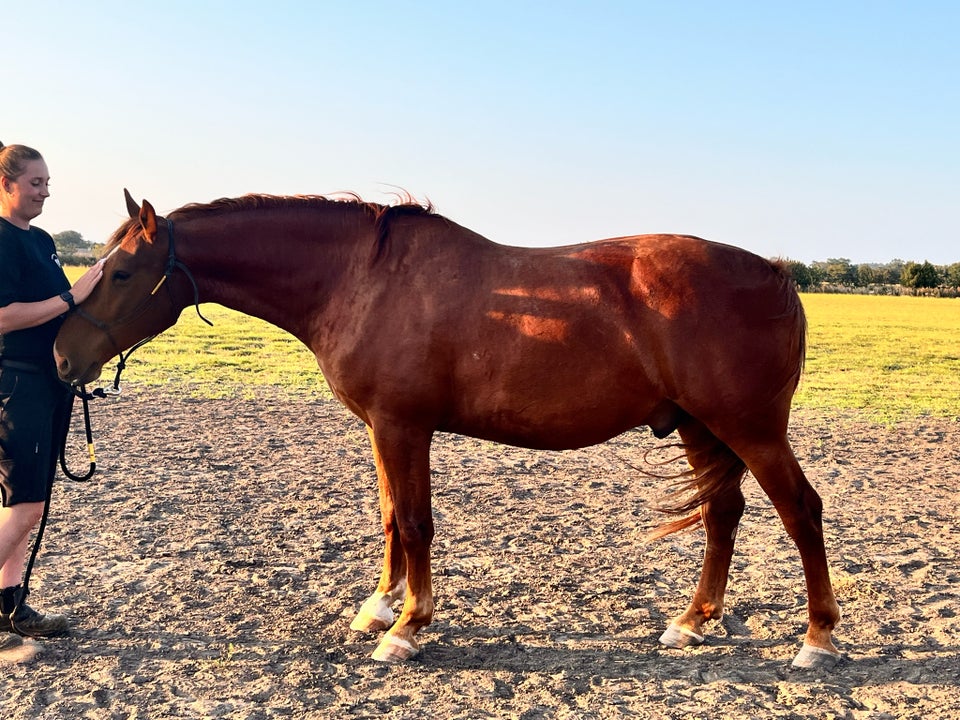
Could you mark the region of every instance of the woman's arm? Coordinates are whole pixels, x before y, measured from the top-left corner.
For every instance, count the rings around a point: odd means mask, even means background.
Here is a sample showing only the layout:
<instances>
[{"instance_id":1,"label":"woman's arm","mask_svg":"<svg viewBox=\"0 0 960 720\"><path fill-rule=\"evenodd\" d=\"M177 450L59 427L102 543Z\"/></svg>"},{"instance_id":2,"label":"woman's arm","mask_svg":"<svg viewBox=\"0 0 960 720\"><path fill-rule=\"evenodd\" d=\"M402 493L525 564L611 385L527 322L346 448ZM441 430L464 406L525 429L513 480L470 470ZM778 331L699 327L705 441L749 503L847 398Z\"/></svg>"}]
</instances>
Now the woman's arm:
<instances>
[{"instance_id":1,"label":"woman's arm","mask_svg":"<svg viewBox=\"0 0 960 720\"><path fill-rule=\"evenodd\" d=\"M0 308L0 334L37 326L49 321L65 313L69 308L69 304L58 295L42 301L26 303L16 302ZM101 278L103 273L103 261L98 261L81 276L71 289L75 304L79 304L87 298Z\"/></svg>"},{"instance_id":2,"label":"woman's arm","mask_svg":"<svg viewBox=\"0 0 960 720\"><path fill-rule=\"evenodd\" d=\"M46 300L27 303L12 303L0 309L0 334L33 327L43 324L66 312L69 308L68 304L59 296L55 296Z\"/></svg>"}]
</instances>

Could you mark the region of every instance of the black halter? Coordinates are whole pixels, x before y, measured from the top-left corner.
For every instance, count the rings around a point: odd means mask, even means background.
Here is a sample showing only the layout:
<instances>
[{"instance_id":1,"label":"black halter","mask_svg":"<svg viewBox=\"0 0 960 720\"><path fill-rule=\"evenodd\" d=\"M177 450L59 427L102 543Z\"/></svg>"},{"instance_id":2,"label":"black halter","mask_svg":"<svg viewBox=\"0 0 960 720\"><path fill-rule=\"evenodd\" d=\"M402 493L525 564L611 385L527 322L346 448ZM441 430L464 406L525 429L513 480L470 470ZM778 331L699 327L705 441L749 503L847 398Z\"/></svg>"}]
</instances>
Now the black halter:
<instances>
[{"instance_id":1,"label":"black halter","mask_svg":"<svg viewBox=\"0 0 960 720\"><path fill-rule=\"evenodd\" d=\"M200 313L198 285L188 267L176 257L174 226L172 220L164 219L167 226L168 240L168 255L163 275L148 296L142 301L128 314L109 324L92 316L80 306L75 307L72 311L104 333L118 355L118 364L112 387L103 388L89 396L82 387L80 393L76 393L79 397L90 396L101 396L105 394L119 395L120 391L119 380L128 359L133 352L152 340L157 335L152 335L137 342L124 353L111 333L111 329L129 322L143 314L154 296L179 267L190 281L194 294L194 304L198 317L209 325L214 324ZM168 285L172 307L175 308L173 297Z\"/></svg>"}]
</instances>

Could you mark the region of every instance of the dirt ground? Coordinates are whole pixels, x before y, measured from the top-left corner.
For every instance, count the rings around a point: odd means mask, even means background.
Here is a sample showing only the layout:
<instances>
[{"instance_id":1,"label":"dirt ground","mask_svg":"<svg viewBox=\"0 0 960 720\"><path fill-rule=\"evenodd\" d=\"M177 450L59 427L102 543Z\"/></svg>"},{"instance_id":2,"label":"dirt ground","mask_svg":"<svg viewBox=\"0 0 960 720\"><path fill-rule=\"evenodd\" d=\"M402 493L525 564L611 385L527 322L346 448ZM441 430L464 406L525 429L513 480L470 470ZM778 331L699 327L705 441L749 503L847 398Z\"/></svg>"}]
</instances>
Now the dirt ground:
<instances>
[{"instance_id":1,"label":"dirt ground","mask_svg":"<svg viewBox=\"0 0 960 720\"><path fill-rule=\"evenodd\" d=\"M534 452L443 434L436 438L433 455L436 536L433 557L437 611L418 660L390 667L369 659L378 639L348 629L355 610L376 585L382 548L373 465L363 425L332 400L291 400L268 393L255 400L196 400L129 386L121 399L93 405L100 471L89 485L58 479L50 524L32 584L31 605L68 613L74 626L68 637L39 641L0 665L0 715L6 720L81 718L798 718L954 718L960 705L960 634L958 630L960 442L957 422L922 420L887 429L850 417L796 414L791 435L799 458L824 500L828 552L843 618L835 636L845 658L831 671L790 669L805 627L805 594L798 554L752 477L744 483L749 502L731 575L727 614L698 649L661 649L656 640L670 618L685 607L697 578L704 543L699 529L646 545L643 535L664 518L650 508L667 487L637 472L646 450L662 445L646 430L631 432L599 447L562 453ZM71 465L83 467L82 439L76 437Z\"/></svg>"}]
</instances>

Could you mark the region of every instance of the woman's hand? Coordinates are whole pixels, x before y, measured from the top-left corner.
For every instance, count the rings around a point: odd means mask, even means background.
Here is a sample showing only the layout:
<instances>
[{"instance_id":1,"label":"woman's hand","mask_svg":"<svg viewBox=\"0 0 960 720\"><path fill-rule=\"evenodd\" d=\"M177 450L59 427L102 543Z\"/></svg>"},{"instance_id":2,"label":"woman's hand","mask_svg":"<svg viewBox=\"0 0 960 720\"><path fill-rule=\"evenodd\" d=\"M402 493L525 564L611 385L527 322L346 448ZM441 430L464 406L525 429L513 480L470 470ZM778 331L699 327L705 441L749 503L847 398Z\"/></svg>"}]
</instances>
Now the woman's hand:
<instances>
[{"instance_id":1,"label":"woman's hand","mask_svg":"<svg viewBox=\"0 0 960 720\"><path fill-rule=\"evenodd\" d=\"M70 291L73 296L75 304L79 304L86 300L102 277L103 273L104 260L100 260L92 266L75 282Z\"/></svg>"}]
</instances>

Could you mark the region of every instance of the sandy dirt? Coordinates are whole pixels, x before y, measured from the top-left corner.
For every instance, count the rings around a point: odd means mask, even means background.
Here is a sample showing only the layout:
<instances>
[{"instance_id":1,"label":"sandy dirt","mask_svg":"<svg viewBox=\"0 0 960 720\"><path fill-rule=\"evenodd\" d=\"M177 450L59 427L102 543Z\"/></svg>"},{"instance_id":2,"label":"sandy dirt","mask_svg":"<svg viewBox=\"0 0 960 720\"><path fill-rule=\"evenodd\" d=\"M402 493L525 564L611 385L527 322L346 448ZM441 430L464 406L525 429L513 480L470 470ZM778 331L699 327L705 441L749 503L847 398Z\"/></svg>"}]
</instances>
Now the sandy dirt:
<instances>
[{"instance_id":1,"label":"sandy dirt","mask_svg":"<svg viewBox=\"0 0 960 720\"><path fill-rule=\"evenodd\" d=\"M668 487L637 472L647 450L661 445L647 429L631 432L599 447L562 453L534 452L448 435L437 435L433 453L436 536L433 555L437 612L418 660L390 667L369 659L379 638L348 629L355 610L375 588L382 549L373 466L363 425L332 400L290 400L268 392L256 401L191 399L133 386L121 399L93 406L100 470L89 485L57 479L51 520L32 584L31 605L68 613L73 624L70 636L31 643L17 656L0 659L0 716L6 720L81 718L864 718L954 718L960 705L960 634L958 630L960 442L957 422L921 420L886 429L846 416L797 413L791 434L798 456L824 500L828 552L843 618L835 636L845 658L833 670L801 671L789 667L805 628L805 592L798 554L751 476L744 482L748 501L729 586L727 614L701 647L682 651L662 649L656 641L669 619L685 607L697 579L704 543L699 529L646 545L643 535L664 518L650 508ZM71 465L83 467L82 439L74 437Z\"/></svg>"}]
</instances>

